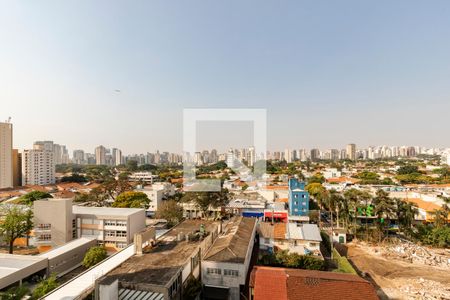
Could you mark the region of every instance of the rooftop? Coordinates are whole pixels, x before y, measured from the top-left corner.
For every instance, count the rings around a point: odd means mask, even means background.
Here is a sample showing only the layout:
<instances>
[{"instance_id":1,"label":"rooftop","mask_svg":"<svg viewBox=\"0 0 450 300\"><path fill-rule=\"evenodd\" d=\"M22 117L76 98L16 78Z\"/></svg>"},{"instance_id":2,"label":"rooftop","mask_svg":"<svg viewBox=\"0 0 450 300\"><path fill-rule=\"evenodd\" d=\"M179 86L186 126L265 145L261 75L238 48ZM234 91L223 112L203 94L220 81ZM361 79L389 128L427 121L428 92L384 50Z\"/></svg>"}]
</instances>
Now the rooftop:
<instances>
[{"instance_id":1,"label":"rooftop","mask_svg":"<svg viewBox=\"0 0 450 300\"><path fill-rule=\"evenodd\" d=\"M193 254L196 249L200 245L201 241L186 241L184 238L181 242L176 240L179 233L187 234L196 231L200 229L200 225L204 225L207 232L214 231L216 227L215 222L199 220L186 220L169 231L158 239L158 243L155 247L145 250L143 255L139 256L133 256L109 273L102 282L108 284L118 279L121 284L124 288L138 284L166 285Z\"/></svg>"},{"instance_id":2,"label":"rooftop","mask_svg":"<svg viewBox=\"0 0 450 300\"><path fill-rule=\"evenodd\" d=\"M254 300L269 299L283 300L300 299L310 300L323 299L340 299L355 300L359 299L372 300L379 299L373 286L367 281L356 275L329 272L282 268L264 267L259 266L254 268L251 274L250 286L254 288Z\"/></svg>"},{"instance_id":3,"label":"rooftop","mask_svg":"<svg viewBox=\"0 0 450 300\"><path fill-rule=\"evenodd\" d=\"M256 224L256 218L235 217L226 227L223 235L219 236L206 254L204 260L221 262L236 263L244 263L247 253L248 248L250 243L253 242L252 237Z\"/></svg>"},{"instance_id":4,"label":"rooftop","mask_svg":"<svg viewBox=\"0 0 450 300\"><path fill-rule=\"evenodd\" d=\"M20 270L33 265L47 260L46 258L37 256L18 255L10 254L0 254L0 278L3 278Z\"/></svg>"},{"instance_id":5,"label":"rooftop","mask_svg":"<svg viewBox=\"0 0 450 300\"><path fill-rule=\"evenodd\" d=\"M59 247L57 247L39 255L39 257L51 259L78 247L96 240L95 238L89 238L83 237L69 242Z\"/></svg>"},{"instance_id":6,"label":"rooftop","mask_svg":"<svg viewBox=\"0 0 450 300\"><path fill-rule=\"evenodd\" d=\"M289 223L288 226L289 233L289 237L292 239L306 240L311 241L322 241L322 240L318 226L315 224L303 224Z\"/></svg>"},{"instance_id":7,"label":"rooftop","mask_svg":"<svg viewBox=\"0 0 450 300\"><path fill-rule=\"evenodd\" d=\"M129 216L134 214L140 211L143 211L143 209L137 208L124 208L102 207L87 207L74 205L73 208L73 213L76 214L88 214L110 216Z\"/></svg>"}]
</instances>

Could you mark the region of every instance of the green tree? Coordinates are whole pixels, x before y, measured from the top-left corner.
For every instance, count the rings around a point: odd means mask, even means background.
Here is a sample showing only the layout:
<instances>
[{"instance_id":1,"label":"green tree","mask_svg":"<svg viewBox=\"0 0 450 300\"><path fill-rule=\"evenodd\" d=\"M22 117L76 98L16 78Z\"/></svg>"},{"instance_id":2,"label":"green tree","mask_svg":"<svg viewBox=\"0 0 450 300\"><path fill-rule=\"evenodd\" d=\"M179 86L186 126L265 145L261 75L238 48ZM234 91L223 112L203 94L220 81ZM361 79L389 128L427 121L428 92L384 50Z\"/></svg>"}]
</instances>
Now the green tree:
<instances>
[{"instance_id":1,"label":"green tree","mask_svg":"<svg viewBox=\"0 0 450 300\"><path fill-rule=\"evenodd\" d=\"M417 205L411 202L406 202L401 199L397 198L393 198L396 204L396 211L397 219L401 228L407 232L412 228L412 224L418 211Z\"/></svg>"},{"instance_id":2,"label":"green tree","mask_svg":"<svg viewBox=\"0 0 450 300\"><path fill-rule=\"evenodd\" d=\"M130 191L126 191L126 192L121 193L112 204L113 207L126 208L148 208L150 201L148 197L145 193L141 192Z\"/></svg>"},{"instance_id":3,"label":"green tree","mask_svg":"<svg viewBox=\"0 0 450 300\"><path fill-rule=\"evenodd\" d=\"M213 192L186 192L182 199L183 202L190 203L194 203L202 212L204 217L207 217L209 208L216 208L227 205L229 202L229 193L227 189L221 189L221 191Z\"/></svg>"},{"instance_id":4,"label":"green tree","mask_svg":"<svg viewBox=\"0 0 450 300\"><path fill-rule=\"evenodd\" d=\"M40 191L32 191L19 198L17 202L20 204L32 206L30 205L33 205L34 201L42 199L53 198L49 193Z\"/></svg>"},{"instance_id":5,"label":"green tree","mask_svg":"<svg viewBox=\"0 0 450 300\"><path fill-rule=\"evenodd\" d=\"M375 207L374 212L377 217L377 224L379 231L379 240L381 243L381 240L384 229L388 228L389 222L391 218L395 215L396 207L394 199L390 198L388 193L383 190L379 189L376 193L376 197L372 200Z\"/></svg>"},{"instance_id":6,"label":"green tree","mask_svg":"<svg viewBox=\"0 0 450 300\"><path fill-rule=\"evenodd\" d=\"M20 300L24 299L25 296L28 295L30 291L29 290L26 286L22 285L20 286L15 286L10 288L4 292L1 292L0 295L0 299L3 300Z\"/></svg>"},{"instance_id":7,"label":"green tree","mask_svg":"<svg viewBox=\"0 0 450 300\"><path fill-rule=\"evenodd\" d=\"M319 228L321 224L321 212L323 209L323 205L327 198L328 193L321 183L313 182L314 183L309 183L305 188L311 196L316 202L319 208Z\"/></svg>"},{"instance_id":8,"label":"green tree","mask_svg":"<svg viewBox=\"0 0 450 300\"><path fill-rule=\"evenodd\" d=\"M174 200L169 200L167 201L163 201L156 213L156 217L158 218L167 220L169 228L170 227L172 227L180 223L183 218L183 208Z\"/></svg>"},{"instance_id":9,"label":"green tree","mask_svg":"<svg viewBox=\"0 0 450 300\"><path fill-rule=\"evenodd\" d=\"M417 166L409 165L405 165L407 166L403 166L398 169L397 172L398 175L404 175L416 173L420 173L418 168Z\"/></svg>"},{"instance_id":10,"label":"green tree","mask_svg":"<svg viewBox=\"0 0 450 300\"><path fill-rule=\"evenodd\" d=\"M36 287L33 292L33 299L39 299L41 298L59 286L59 285L56 279L56 275L52 274L49 278L45 279L38 283Z\"/></svg>"},{"instance_id":11,"label":"green tree","mask_svg":"<svg viewBox=\"0 0 450 300\"><path fill-rule=\"evenodd\" d=\"M86 253L83 260L82 265L87 268L89 268L97 264L103 260L107 257L107 252L104 246L94 246L89 249Z\"/></svg>"},{"instance_id":12,"label":"green tree","mask_svg":"<svg viewBox=\"0 0 450 300\"><path fill-rule=\"evenodd\" d=\"M9 253L12 254L14 249L14 241L18 238L27 237L27 235L33 227L33 214L31 210L16 206L12 205L4 205L1 209L0 231L0 235L4 241L9 245Z\"/></svg>"}]
</instances>

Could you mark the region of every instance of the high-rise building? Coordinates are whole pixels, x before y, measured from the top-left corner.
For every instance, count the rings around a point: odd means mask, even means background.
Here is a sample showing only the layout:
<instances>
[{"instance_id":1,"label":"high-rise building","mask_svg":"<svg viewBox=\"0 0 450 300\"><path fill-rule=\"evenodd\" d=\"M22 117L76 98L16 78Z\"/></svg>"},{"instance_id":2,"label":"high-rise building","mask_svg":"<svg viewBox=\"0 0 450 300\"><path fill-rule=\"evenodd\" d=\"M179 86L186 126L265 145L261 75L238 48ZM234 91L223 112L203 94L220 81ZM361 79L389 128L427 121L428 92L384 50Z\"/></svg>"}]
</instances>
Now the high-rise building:
<instances>
[{"instance_id":1,"label":"high-rise building","mask_svg":"<svg viewBox=\"0 0 450 300\"><path fill-rule=\"evenodd\" d=\"M36 146L36 149L24 150L22 157L22 165L23 185L40 185L55 184L55 165L53 161L53 151L44 149L44 147L40 149L40 146Z\"/></svg>"},{"instance_id":2,"label":"high-rise building","mask_svg":"<svg viewBox=\"0 0 450 300\"><path fill-rule=\"evenodd\" d=\"M12 148L13 142L13 126L9 121L4 123L0 123L0 189L5 188L9 188L13 187L13 152Z\"/></svg>"},{"instance_id":3,"label":"high-rise building","mask_svg":"<svg viewBox=\"0 0 450 300\"><path fill-rule=\"evenodd\" d=\"M318 149L311 149L310 153L310 157L311 161L318 161L316 160L320 159L320 150Z\"/></svg>"},{"instance_id":4,"label":"high-rise building","mask_svg":"<svg viewBox=\"0 0 450 300\"><path fill-rule=\"evenodd\" d=\"M122 155L122 151L116 148L113 148L112 151L112 155L113 165L115 166L119 165L123 163Z\"/></svg>"},{"instance_id":5,"label":"high-rise building","mask_svg":"<svg viewBox=\"0 0 450 300\"><path fill-rule=\"evenodd\" d=\"M293 160L293 155L291 150L289 149L285 149L284 156L284 158L287 163L291 163Z\"/></svg>"},{"instance_id":6,"label":"high-rise building","mask_svg":"<svg viewBox=\"0 0 450 300\"><path fill-rule=\"evenodd\" d=\"M73 157L72 161L74 164L78 164L81 165L85 164L85 154L83 150L74 150L73 153Z\"/></svg>"},{"instance_id":7,"label":"high-rise building","mask_svg":"<svg viewBox=\"0 0 450 300\"><path fill-rule=\"evenodd\" d=\"M248 150L248 157L247 162L249 167L252 167L254 164L256 160L256 156L255 149L254 147L250 147Z\"/></svg>"},{"instance_id":8,"label":"high-rise building","mask_svg":"<svg viewBox=\"0 0 450 300\"><path fill-rule=\"evenodd\" d=\"M95 154L96 164L99 165L105 165L106 163L106 148L102 145L95 148Z\"/></svg>"},{"instance_id":9,"label":"high-rise building","mask_svg":"<svg viewBox=\"0 0 450 300\"><path fill-rule=\"evenodd\" d=\"M234 168L235 166L235 155L233 149L230 149L227 153L226 159L226 163L228 168Z\"/></svg>"},{"instance_id":10,"label":"high-rise building","mask_svg":"<svg viewBox=\"0 0 450 300\"><path fill-rule=\"evenodd\" d=\"M356 160L356 145L354 144L348 144L346 147L346 158L350 160Z\"/></svg>"},{"instance_id":11,"label":"high-rise building","mask_svg":"<svg viewBox=\"0 0 450 300\"><path fill-rule=\"evenodd\" d=\"M18 149L13 149L13 186L15 187L22 186L22 155L23 154L19 153Z\"/></svg>"},{"instance_id":12,"label":"high-rise building","mask_svg":"<svg viewBox=\"0 0 450 300\"><path fill-rule=\"evenodd\" d=\"M54 142L52 141L35 141L33 145L33 149L44 150L49 151L53 153L54 149Z\"/></svg>"}]
</instances>

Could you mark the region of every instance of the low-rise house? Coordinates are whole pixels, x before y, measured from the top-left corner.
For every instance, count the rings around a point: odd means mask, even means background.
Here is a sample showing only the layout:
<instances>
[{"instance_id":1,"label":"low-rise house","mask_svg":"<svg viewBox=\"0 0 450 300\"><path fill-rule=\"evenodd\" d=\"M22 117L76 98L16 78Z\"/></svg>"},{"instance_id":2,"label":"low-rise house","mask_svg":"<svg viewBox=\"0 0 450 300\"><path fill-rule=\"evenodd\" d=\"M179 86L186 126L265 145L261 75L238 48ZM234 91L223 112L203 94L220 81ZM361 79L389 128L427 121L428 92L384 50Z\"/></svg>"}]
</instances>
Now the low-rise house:
<instances>
[{"instance_id":1,"label":"low-rise house","mask_svg":"<svg viewBox=\"0 0 450 300\"><path fill-rule=\"evenodd\" d=\"M258 200L236 199L231 201L230 201L226 208L230 212L235 215L246 217L254 217L262 219L264 216L265 202Z\"/></svg>"},{"instance_id":2,"label":"low-rise house","mask_svg":"<svg viewBox=\"0 0 450 300\"><path fill-rule=\"evenodd\" d=\"M320 251L320 242L322 241L319 229L316 224L286 223L277 223L273 224L268 222L263 222L258 225L258 230L260 241L260 249L266 251L273 253L276 250L286 250L297 253L301 255L312 255L318 258L323 258Z\"/></svg>"},{"instance_id":3,"label":"low-rise house","mask_svg":"<svg viewBox=\"0 0 450 300\"><path fill-rule=\"evenodd\" d=\"M244 288L246 284L246 281L255 241L256 227L256 218L235 217L225 228L223 235L219 236L205 255L202 265L202 282L204 285L204 299L222 299L239 300L241 294L246 292Z\"/></svg>"},{"instance_id":4,"label":"low-rise house","mask_svg":"<svg viewBox=\"0 0 450 300\"><path fill-rule=\"evenodd\" d=\"M268 299L287 300L292 300L303 299L307 300L326 299L335 299L358 300L362 299L369 300L378 300L379 298L372 284L356 275L339 273L296 269L292 269L257 266L252 271L250 278L250 283L249 300L264 300Z\"/></svg>"}]
</instances>

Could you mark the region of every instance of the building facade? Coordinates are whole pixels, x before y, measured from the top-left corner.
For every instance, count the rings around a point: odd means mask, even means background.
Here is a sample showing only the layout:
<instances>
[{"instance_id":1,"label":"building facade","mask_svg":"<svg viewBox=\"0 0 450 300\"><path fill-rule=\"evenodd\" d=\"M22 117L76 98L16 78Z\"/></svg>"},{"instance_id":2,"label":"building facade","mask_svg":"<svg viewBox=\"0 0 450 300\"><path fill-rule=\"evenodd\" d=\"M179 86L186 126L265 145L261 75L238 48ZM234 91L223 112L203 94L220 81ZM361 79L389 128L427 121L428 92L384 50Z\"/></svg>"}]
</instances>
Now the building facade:
<instances>
[{"instance_id":1,"label":"building facade","mask_svg":"<svg viewBox=\"0 0 450 300\"><path fill-rule=\"evenodd\" d=\"M13 140L13 124L9 123L0 123L0 189L13 187L13 154L12 150Z\"/></svg>"},{"instance_id":2,"label":"building facade","mask_svg":"<svg viewBox=\"0 0 450 300\"><path fill-rule=\"evenodd\" d=\"M289 211L290 215L297 216L308 216L309 210L309 193L305 189L305 182L301 182L294 178L290 178L288 187L289 187L288 199L289 205Z\"/></svg>"},{"instance_id":3,"label":"building facade","mask_svg":"<svg viewBox=\"0 0 450 300\"><path fill-rule=\"evenodd\" d=\"M49 151L42 147L34 147L37 149L24 150L22 157L22 174L23 178L22 183L24 185L46 185L55 183L55 166L53 160L53 151Z\"/></svg>"}]
</instances>

